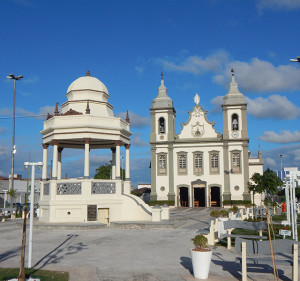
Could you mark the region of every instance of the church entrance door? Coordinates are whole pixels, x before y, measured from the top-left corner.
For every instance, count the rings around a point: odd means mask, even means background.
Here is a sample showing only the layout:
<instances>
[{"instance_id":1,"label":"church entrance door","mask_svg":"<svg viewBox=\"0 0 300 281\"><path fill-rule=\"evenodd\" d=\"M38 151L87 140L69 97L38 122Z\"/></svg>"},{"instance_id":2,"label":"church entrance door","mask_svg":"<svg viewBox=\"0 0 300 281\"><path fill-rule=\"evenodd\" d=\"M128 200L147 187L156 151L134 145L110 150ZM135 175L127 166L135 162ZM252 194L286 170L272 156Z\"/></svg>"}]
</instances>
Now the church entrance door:
<instances>
[{"instance_id":1,"label":"church entrance door","mask_svg":"<svg viewBox=\"0 0 300 281\"><path fill-rule=\"evenodd\" d=\"M205 207L205 188L194 188L194 207Z\"/></svg>"},{"instance_id":2,"label":"church entrance door","mask_svg":"<svg viewBox=\"0 0 300 281\"><path fill-rule=\"evenodd\" d=\"M220 193L220 187L216 186L212 186L210 192L211 190L211 207L219 207L221 206Z\"/></svg>"},{"instance_id":3,"label":"church entrance door","mask_svg":"<svg viewBox=\"0 0 300 281\"><path fill-rule=\"evenodd\" d=\"M183 207L189 207L189 203L188 188L186 187L179 187L179 192L180 202L180 206Z\"/></svg>"},{"instance_id":4,"label":"church entrance door","mask_svg":"<svg viewBox=\"0 0 300 281\"><path fill-rule=\"evenodd\" d=\"M205 207L206 205L206 182L199 179L198 180L191 182L193 194L193 206L196 207Z\"/></svg>"}]
</instances>

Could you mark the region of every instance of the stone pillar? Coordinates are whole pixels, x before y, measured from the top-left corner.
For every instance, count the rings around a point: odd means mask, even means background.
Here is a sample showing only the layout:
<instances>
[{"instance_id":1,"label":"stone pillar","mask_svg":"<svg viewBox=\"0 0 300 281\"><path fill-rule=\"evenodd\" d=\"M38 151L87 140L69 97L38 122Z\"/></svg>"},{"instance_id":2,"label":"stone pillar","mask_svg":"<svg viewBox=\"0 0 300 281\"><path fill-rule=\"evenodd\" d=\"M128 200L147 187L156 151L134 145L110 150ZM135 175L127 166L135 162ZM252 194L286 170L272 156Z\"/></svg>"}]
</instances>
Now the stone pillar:
<instances>
[{"instance_id":1,"label":"stone pillar","mask_svg":"<svg viewBox=\"0 0 300 281\"><path fill-rule=\"evenodd\" d=\"M61 164L61 153L63 149L64 148L60 147L58 149L58 156L57 171L57 179L61 179L61 173L62 169Z\"/></svg>"},{"instance_id":2,"label":"stone pillar","mask_svg":"<svg viewBox=\"0 0 300 281\"><path fill-rule=\"evenodd\" d=\"M42 176L42 180L46 180L47 178L47 149L49 145L50 144L42 144L43 148L43 161Z\"/></svg>"},{"instance_id":3,"label":"stone pillar","mask_svg":"<svg viewBox=\"0 0 300 281\"><path fill-rule=\"evenodd\" d=\"M112 158L111 173L111 179L115 180L116 178L116 148L114 147L115 148L111 148L112 154Z\"/></svg>"},{"instance_id":4,"label":"stone pillar","mask_svg":"<svg viewBox=\"0 0 300 281\"><path fill-rule=\"evenodd\" d=\"M116 179L119 180L121 179L120 174L120 147L122 143L122 141L117 141L115 142L116 144Z\"/></svg>"},{"instance_id":5,"label":"stone pillar","mask_svg":"<svg viewBox=\"0 0 300 281\"><path fill-rule=\"evenodd\" d=\"M89 152L90 138L86 138L85 141L85 150L84 167L84 179L89 179Z\"/></svg>"},{"instance_id":6,"label":"stone pillar","mask_svg":"<svg viewBox=\"0 0 300 281\"><path fill-rule=\"evenodd\" d=\"M58 158L58 144L59 144L57 140L54 140L53 143L53 161L52 174L52 178L53 180L57 180L57 174Z\"/></svg>"},{"instance_id":7,"label":"stone pillar","mask_svg":"<svg viewBox=\"0 0 300 281\"><path fill-rule=\"evenodd\" d=\"M130 181L130 161L129 154L130 156L129 152L130 144L126 144L125 146L126 150L125 169L125 179L126 181Z\"/></svg>"}]
</instances>

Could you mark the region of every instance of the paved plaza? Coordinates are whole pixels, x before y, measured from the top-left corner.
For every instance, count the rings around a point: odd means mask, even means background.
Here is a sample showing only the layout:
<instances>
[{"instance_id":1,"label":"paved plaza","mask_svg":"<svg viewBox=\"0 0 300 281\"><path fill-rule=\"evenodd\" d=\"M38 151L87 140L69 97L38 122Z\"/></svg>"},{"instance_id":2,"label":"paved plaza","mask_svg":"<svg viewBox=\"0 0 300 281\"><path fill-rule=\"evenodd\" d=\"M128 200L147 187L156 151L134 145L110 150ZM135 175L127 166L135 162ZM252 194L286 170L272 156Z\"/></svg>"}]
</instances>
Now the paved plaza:
<instances>
[{"instance_id":1,"label":"paved plaza","mask_svg":"<svg viewBox=\"0 0 300 281\"><path fill-rule=\"evenodd\" d=\"M95 281L123 280L128 281L164 281L195 280L192 274L192 267L189 250L193 245L191 240L200 229L207 228L211 219L209 215L211 209L205 208L181 208L171 210L171 221L176 228L160 228L138 229L121 228L77 229L34 229L33 236L33 264L35 268L55 269L70 272L70 281L90 280ZM20 226L21 220L16 220L0 223L0 267L18 267L20 259L21 234L22 230ZM209 280L241 280L241 266L237 259L241 256L233 250L228 250L222 247L214 247ZM253 268L249 268L249 280L274 280L271 266L266 264L255 268L255 274ZM280 280L291 280L293 267L285 265L281 267L278 265Z\"/></svg>"}]
</instances>

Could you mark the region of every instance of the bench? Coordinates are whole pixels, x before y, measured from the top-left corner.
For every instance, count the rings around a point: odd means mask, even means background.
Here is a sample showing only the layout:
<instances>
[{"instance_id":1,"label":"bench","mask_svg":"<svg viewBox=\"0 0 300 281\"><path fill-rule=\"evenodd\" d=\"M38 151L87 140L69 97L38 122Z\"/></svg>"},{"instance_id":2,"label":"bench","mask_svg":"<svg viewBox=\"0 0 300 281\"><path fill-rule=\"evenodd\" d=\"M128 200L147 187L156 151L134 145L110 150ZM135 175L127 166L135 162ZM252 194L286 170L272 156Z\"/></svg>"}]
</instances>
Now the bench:
<instances>
[{"instance_id":1,"label":"bench","mask_svg":"<svg viewBox=\"0 0 300 281\"><path fill-rule=\"evenodd\" d=\"M229 220L223 222L224 226L224 229L227 230L227 234L223 235L223 238L227 237L227 249L231 249L231 238L239 238L258 239L260 240L268 238L266 236L262 236L262 230L268 229L267 228L267 224L265 221L257 222L251 222L235 220ZM231 234L232 230L237 228L241 229L254 230L259 231L259 235L237 235Z\"/></svg>"}]
</instances>

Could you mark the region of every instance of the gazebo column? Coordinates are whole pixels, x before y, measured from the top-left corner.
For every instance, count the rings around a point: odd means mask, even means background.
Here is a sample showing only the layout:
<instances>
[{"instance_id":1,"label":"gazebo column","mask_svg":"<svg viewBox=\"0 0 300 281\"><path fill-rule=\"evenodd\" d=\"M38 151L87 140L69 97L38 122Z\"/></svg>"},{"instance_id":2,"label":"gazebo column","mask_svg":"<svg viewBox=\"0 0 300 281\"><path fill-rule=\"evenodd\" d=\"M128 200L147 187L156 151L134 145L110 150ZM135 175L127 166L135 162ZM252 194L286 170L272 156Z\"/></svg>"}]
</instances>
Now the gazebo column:
<instances>
[{"instance_id":1,"label":"gazebo column","mask_svg":"<svg viewBox=\"0 0 300 281\"><path fill-rule=\"evenodd\" d=\"M47 178L47 149L49 145L50 144L42 144L43 148L43 161L42 176L42 180L46 180Z\"/></svg>"},{"instance_id":2,"label":"gazebo column","mask_svg":"<svg viewBox=\"0 0 300 281\"><path fill-rule=\"evenodd\" d=\"M58 158L58 144L59 144L57 140L54 140L53 143L53 161L52 174L52 178L53 180L57 180L57 174Z\"/></svg>"},{"instance_id":3,"label":"gazebo column","mask_svg":"<svg viewBox=\"0 0 300 281\"><path fill-rule=\"evenodd\" d=\"M120 146L122 145L122 141L117 141L115 142L116 144L116 179L119 180L121 179L120 174Z\"/></svg>"},{"instance_id":4,"label":"gazebo column","mask_svg":"<svg viewBox=\"0 0 300 281\"><path fill-rule=\"evenodd\" d=\"M57 179L61 179L61 173L62 169L61 162L61 153L63 149L64 148L60 147L58 149L58 157L57 172Z\"/></svg>"},{"instance_id":5,"label":"gazebo column","mask_svg":"<svg viewBox=\"0 0 300 281\"><path fill-rule=\"evenodd\" d=\"M84 177L85 179L89 179L89 153L90 147L89 149L90 142L90 138L86 138L85 141L85 150L84 167Z\"/></svg>"},{"instance_id":6,"label":"gazebo column","mask_svg":"<svg viewBox=\"0 0 300 281\"><path fill-rule=\"evenodd\" d=\"M111 148L112 154L111 172L111 179L115 180L116 178L116 148L114 147L115 148Z\"/></svg>"},{"instance_id":7,"label":"gazebo column","mask_svg":"<svg viewBox=\"0 0 300 281\"><path fill-rule=\"evenodd\" d=\"M130 156L129 152L130 144L126 144L125 146L126 150L125 169L125 180L128 181L130 180L130 159L129 154Z\"/></svg>"}]
</instances>

